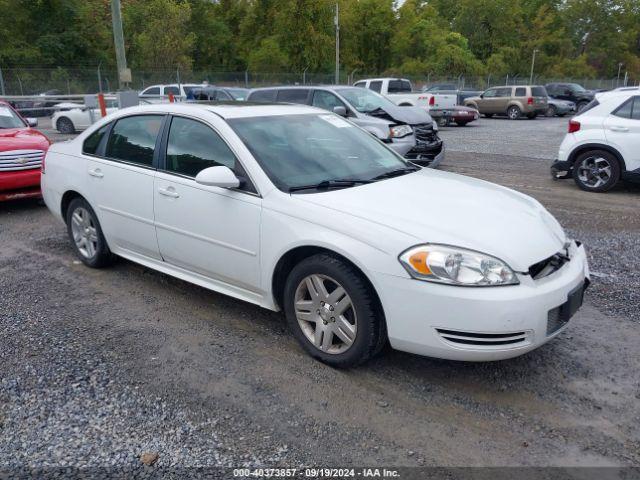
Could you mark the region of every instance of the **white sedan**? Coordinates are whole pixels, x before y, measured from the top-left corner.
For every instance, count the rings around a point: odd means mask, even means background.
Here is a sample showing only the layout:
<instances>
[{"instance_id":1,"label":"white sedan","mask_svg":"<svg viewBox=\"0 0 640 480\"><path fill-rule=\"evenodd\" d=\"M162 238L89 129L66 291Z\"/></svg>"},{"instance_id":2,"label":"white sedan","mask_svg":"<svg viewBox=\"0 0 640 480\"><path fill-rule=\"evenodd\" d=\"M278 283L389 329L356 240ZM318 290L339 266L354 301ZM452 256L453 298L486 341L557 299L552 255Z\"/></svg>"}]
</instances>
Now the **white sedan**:
<instances>
[{"instance_id":1,"label":"white sedan","mask_svg":"<svg viewBox=\"0 0 640 480\"><path fill-rule=\"evenodd\" d=\"M536 200L509 189L456 174L415 167L364 131L335 114L305 106L289 105L237 105L160 104L126 109L104 119L70 142L51 145L42 177L43 198L53 214L66 223L73 250L90 268L108 266L114 254L157 270L271 310L283 310L294 335L309 354L329 364L344 367L362 362L379 352L388 341L395 349L441 358L478 361L503 359L520 355L542 345L562 331L581 304L588 281L588 269L584 246L566 236L558 222Z\"/></svg>"},{"instance_id":2,"label":"white sedan","mask_svg":"<svg viewBox=\"0 0 640 480\"><path fill-rule=\"evenodd\" d=\"M52 124L58 132L65 134L72 134L76 132L84 130L101 118L101 114L100 109L91 109L79 104L62 103L54 106L55 112L52 116ZM116 99L105 99L107 115L118 110L118 103Z\"/></svg>"}]
</instances>

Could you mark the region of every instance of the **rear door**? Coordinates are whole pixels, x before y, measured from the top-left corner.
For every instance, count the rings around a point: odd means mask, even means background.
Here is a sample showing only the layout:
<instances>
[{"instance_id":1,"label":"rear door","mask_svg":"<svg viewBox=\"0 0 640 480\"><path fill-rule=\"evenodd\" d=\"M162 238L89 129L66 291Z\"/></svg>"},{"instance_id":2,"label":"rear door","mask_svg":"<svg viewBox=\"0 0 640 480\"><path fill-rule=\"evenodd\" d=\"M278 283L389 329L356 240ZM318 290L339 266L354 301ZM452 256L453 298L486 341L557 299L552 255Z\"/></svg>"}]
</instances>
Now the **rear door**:
<instances>
[{"instance_id":1,"label":"rear door","mask_svg":"<svg viewBox=\"0 0 640 480\"><path fill-rule=\"evenodd\" d=\"M160 259L155 231L153 202L154 192L154 180L160 136L159 134L165 118L163 114L147 114L122 117L110 126L105 142L96 153L88 156L87 174L90 179L94 206L108 242L115 253L119 252Z\"/></svg>"},{"instance_id":2,"label":"rear door","mask_svg":"<svg viewBox=\"0 0 640 480\"><path fill-rule=\"evenodd\" d=\"M640 96L636 96L630 98L624 102L611 113L604 121L605 135L607 141L621 153L625 161L626 167L629 171L640 168Z\"/></svg>"}]
</instances>

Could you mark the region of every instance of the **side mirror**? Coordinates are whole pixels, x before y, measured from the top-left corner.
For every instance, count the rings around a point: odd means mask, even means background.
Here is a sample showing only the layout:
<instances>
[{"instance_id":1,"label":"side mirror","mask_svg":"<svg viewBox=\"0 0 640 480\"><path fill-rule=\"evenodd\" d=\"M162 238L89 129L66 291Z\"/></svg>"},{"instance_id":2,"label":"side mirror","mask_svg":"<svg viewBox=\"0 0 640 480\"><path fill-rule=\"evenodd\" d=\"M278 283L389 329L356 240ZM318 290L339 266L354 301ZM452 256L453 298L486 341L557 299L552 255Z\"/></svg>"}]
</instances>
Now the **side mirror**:
<instances>
[{"instance_id":1,"label":"side mirror","mask_svg":"<svg viewBox=\"0 0 640 480\"><path fill-rule=\"evenodd\" d=\"M30 117L25 119L29 127L37 127L38 125L38 120L39 119Z\"/></svg>"},{"instance_id":2,"label":"side mirror","mask_svg":"<svg viewBox=\"0 0 640 480\"><path fill-rule=\"evenodd\" d=\"M208 186L213 186L223 188L238 188L241 182L229 167L223 166L216 166L204 169L198 173L195 179L196 183Z\"/></svg>"},{"instance_id":3,"label":"side mirror","mask_svg":"<svg viewBox=\"0 0 640 480\"><path fill-rule=\"evenodd\" d=\"M482 95L481 93L479 97L482 99L484 98L484 93L482 93Z\"/></svg>"},{"instance_id":4,"label":"side mirror","mask_svg":"<svg viewBox=\"0 0 640 480\"><path fill-rule=\"evenodd\" d=\"M336 106L332 109L334 113L343 117L347 117L347 111L345 107L343 106Z\"/></svg>"}]
</instances>

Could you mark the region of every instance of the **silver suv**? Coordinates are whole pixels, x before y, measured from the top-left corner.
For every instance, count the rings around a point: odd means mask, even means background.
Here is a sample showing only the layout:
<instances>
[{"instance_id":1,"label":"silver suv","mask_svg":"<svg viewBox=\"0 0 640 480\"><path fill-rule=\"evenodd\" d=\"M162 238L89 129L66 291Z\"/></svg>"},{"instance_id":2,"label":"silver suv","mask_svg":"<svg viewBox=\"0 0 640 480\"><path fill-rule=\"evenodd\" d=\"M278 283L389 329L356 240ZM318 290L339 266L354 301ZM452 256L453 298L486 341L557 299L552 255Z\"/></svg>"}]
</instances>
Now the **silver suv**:
<instances>
[{"instance_id":1,"label":"silver suv","mask_svg":"<svg viewBox=\"0 0 640 480\"><path fill-rule=\"evenodd\" d=\"M265 103L280 102L310 105L330 111L347 118L355 124L372 134L398 153L413 162L425 166L435 167L444 159L444 145L437 133L437 127L427 112L419 108L397 106L384 97L370 90L351 86L288 87L254 88L247 97L247 102Z\"/></svg>"}]
</instances>

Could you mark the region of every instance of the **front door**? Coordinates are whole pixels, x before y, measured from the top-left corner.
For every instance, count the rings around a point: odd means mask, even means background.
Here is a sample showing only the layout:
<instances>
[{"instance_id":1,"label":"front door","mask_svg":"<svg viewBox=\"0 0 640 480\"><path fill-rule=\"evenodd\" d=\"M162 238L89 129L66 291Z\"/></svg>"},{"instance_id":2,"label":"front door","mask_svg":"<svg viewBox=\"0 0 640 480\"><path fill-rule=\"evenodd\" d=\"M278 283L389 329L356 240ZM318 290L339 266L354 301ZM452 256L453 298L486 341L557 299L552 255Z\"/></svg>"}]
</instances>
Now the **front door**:
<instances>
[{"instance_id":1,"label":"front door","mask_svg":"<svg viewBox=\"0 0 640 480\"><path fill-rule=\"evenodd\" d=\"M120 118L111 129L104 151L88 157L87 171L91 184L91 198L108 243L117 254L119 250L160 260L154 225L153 191L155 171L154 158L164 115L137 115Z\"/></svg>"},{"instance_id":2,"label":"front door","mask_svg":"<svg viewBox=\"0 0 640 480\"><path fill-rule=\"evenodd\" d=\"M195 182L196 175L205 168L222 165L231 168L238 176L247 178L243 168L232 151L219 134L209 125L191 118L174 116L171 121L163 154L162 168L156 174L154 191L156 231L161 255L167 263L214 280L223 288L233 288L238 292L251 295L258 293L260 284L259 239L261 215L261 200L248 180L238 189L228 189L201 185Z\"/></svg>"}]
</instances>

